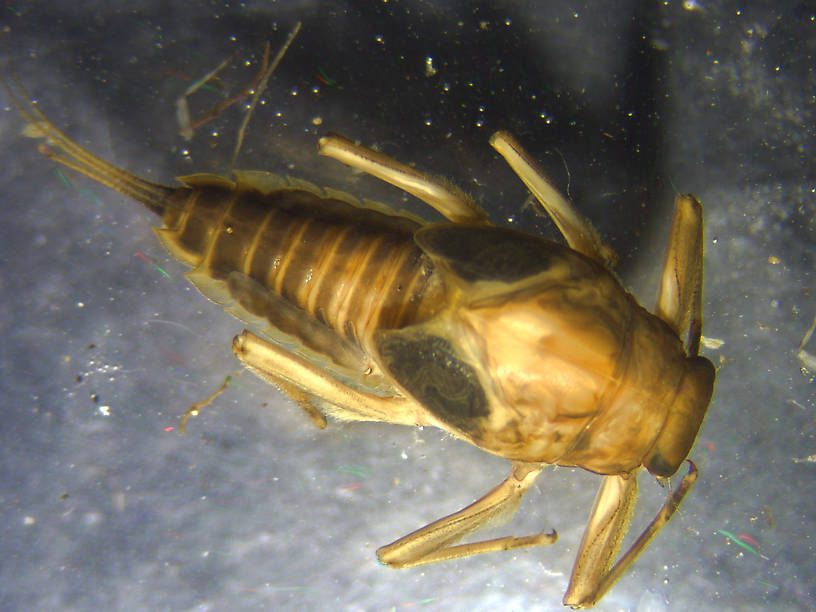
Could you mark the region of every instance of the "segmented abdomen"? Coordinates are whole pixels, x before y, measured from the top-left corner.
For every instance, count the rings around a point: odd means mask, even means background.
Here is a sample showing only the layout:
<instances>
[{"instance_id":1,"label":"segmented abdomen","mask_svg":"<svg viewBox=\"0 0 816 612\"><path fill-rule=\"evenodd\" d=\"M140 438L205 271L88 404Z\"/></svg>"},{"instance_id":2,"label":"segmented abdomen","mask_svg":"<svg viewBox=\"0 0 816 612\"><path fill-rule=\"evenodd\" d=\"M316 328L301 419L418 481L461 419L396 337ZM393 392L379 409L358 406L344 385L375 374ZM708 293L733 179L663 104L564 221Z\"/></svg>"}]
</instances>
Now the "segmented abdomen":
<instances>
[{"instance_id":1,"label":"segmented abdomen","mask_svg":"<svg viewBox=\"0 0 816 612\"><path fill-rule=\"evenodd\" d=\"M193 280L204 293L217 301L195 277L225 282L238 276L250 279L269 294L269 304L282 298L368 352L371 336L377 328L394 328L432 315L442 289L432 272L431 265L412 239L419 224L409 218L389 215L332 197L324 197L304 189L279 189L264 195L257 191L208 186L179 189L173 196L163 218L165 227L158 231L163 243L174 256L194 267ZM276 326L281 313L268 313L267 319ZM260 314L261 306L254 305L254 314Z\"/></svg>"}]
</instances>

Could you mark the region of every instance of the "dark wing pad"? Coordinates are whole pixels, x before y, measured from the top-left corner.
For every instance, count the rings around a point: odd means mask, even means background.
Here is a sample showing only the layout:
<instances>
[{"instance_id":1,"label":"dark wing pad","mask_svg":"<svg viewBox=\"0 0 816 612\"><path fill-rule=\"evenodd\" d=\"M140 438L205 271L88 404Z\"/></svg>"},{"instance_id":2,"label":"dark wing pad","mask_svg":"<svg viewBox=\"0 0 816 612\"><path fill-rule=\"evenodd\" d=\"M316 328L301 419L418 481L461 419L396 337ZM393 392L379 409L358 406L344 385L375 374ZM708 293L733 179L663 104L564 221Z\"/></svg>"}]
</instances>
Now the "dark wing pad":
<instances>
[{"instance_id":1,"label":"dark wing pad","mask_svg":"<svg viewBox=\"0 0 816 612\"><path fill-rule=\"evenodd\" d=\"M472 435L477 434L482 428L480 420L488 415L489 411L486 396L474 369L460 358L449 341L441 337L429 334L420 329L407 328L402 330L381 331L374 336L382 364L398 382L440 420L465 433Z\"/></svg>"}]
</instances>

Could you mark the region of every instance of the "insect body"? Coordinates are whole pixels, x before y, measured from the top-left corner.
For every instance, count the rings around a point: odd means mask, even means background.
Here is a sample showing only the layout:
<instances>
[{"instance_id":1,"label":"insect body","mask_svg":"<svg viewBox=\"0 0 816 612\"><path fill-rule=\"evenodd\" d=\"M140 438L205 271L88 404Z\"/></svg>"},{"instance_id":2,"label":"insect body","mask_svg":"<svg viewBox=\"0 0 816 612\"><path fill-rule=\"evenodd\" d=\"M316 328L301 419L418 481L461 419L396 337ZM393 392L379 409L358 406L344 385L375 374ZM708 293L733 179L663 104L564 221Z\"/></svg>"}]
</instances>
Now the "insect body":
<instances>
[{"instance_id":1,"label":"insect body","mask_svg":"<svg viewBox=\"0 0 816 612\"><path fill-rule=\"evenodd\" d=\"M145 181L97 158L65 136L33 104L25 105L6 87L31 126L29 133L46 139L54 150L48 156L136 200L163 220L156 233L171 254L191 267L188 277L203 294L252 326L234 339L233 351L248 367L292 396L321 427L327 412L342 420L370 420L412 425L433 425L513 463L509 477L481 499L378 550L378 558L387 566L404 567L486 552L553 543L556 532L462 544L457 541L515 507L547 464L583 467L603 477L563 603L582 608L597 602L669 519L697 477L694 464L636 543L614 564L635 501L638 471L642 466L660 479L676 473L691 448L713 392L714 368L708 360L697 356L701 331L702 234L701 205L691 196L679 196L655 315L640 307L609 271L615 258L592 228L552 186L511 136L499 132L490 140L554 219L570 247L492 224L461 192L376 152L334 135L321 139L320 152L379 177L415 195L442 213L449 222L433 224L360 203L347 195L259 172L235 172L235 181L205 173L181 178L182 186L173 188ZM686 347L678 336L688 327Z\"/></svg>"}]
</instances>

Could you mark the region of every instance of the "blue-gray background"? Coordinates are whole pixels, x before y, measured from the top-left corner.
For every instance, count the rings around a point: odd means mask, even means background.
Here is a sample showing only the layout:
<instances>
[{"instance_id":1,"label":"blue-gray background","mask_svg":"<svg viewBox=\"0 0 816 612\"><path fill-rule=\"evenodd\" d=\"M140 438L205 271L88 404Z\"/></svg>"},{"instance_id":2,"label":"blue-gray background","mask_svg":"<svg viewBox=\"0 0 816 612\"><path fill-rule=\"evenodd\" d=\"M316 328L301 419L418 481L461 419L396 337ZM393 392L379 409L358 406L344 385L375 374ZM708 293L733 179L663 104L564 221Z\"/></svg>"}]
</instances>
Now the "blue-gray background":
<instances>
[{"instance_id":1,"label":"blue-gray background","mask_svg":"<svg viewBox=\"0 0 816 612\"><path fill-rule=\"evenodd\" d=\"M694 192L706 206L705 336L724 341L706 353L719 367L718 389L692 455L703 475L678 515L601 603L601 610L815 609L814 511L816 463L801 460L816 453L814 378L795 354L814 316L814 123L816 9L804 2L481 2L319 2L171 3L146 0L113 10L108 3L8 2L0 16L13 66L46 113L82 145L136 174L170 184L176 174L224 171L242 114L233 106L186 144L178 134L174 103L188 85L234 51L238 61L221 79L234 91L251 77L265 40L276 49L299 19L304 29L272 79L250 127L238 166L289 174L423 212L413 200L314 154L317 135L336 130L453 180L482 201L493 220L554 236L551 224L525 205L526 190L486 143L499 127L514 132L620 253L623 282L651 306L675 191ZM559 530L557 545L395 571L377 565L374 549L477 498L505 476L507 463L435 431L374 424L332 425L320 432L276 390L245 373L180 436L177 417L238 368L229 347L242 325L199 296L151 235L155 220L131 202L49 162L20 133L21 119L2 93L0 275L0 610L194 610L319 609L360 610L558 610L598 478L581 470L548 470L513 519L493 535ZM664 493L646 476L636 529L650 519ZM190 101L199 113L222 98L204 91ZM728 534L759 545L753 552L738 545Z\"/></svg>"}]
</instances>

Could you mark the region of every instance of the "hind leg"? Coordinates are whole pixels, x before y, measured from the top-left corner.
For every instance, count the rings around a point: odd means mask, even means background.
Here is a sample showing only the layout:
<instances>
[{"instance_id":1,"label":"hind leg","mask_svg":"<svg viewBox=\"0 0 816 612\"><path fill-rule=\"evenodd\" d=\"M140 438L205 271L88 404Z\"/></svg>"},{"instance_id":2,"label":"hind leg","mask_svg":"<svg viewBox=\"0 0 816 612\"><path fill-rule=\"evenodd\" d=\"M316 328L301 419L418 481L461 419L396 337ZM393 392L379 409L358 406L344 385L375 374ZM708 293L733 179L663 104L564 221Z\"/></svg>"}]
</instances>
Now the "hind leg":
<instances>
[{"instance_id":1,"label":"hind leg","mask_svg":"<svg viewBox=\"0 0 816 612\"><path fill-rule=\"evenodd\" d=\"M319 139L319 154L331 157L391 184L413 195L428 204L452 222L485 223L487 218L485 213L463 192L447 182L420 172L378 151L365 147L339 135L331 135Z\"/></svg>"},{"instance_id":2,"label":"hind leg","mask_svg":"<svg viewBox=\"0 0 816 612\"><path fill-rule=\"evenodd\" d=\"M300 357L245 330L233 340L233 352L244 364L259 376L278 386L300 404L315 422L320 423L313 415L315 411L319 412L315 402L327 405L331 414L341 420L356 421L378 421L399 424L420 426L431 424L425 419L422 405L395 392L391 397L384 397L356 389L338 380Z\"/></svg>"}]
</instances>

